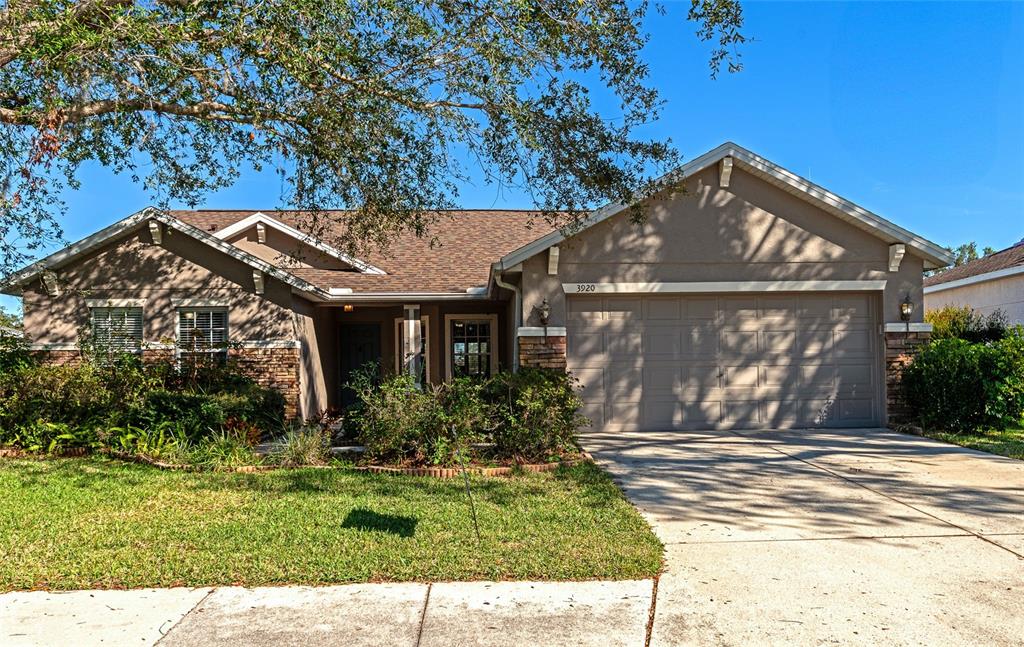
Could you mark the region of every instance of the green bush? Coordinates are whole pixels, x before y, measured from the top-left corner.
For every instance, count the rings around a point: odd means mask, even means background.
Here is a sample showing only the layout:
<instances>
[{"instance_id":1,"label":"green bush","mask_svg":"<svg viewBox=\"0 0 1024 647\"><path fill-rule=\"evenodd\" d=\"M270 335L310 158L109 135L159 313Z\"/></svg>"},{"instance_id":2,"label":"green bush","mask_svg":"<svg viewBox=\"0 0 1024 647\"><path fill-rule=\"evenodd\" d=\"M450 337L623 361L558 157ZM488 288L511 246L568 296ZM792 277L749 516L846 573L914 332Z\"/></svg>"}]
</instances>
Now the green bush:
<instances>
[{"instance_id":1,"label":"green bush","mask_svg":"<svg viewBox=\"0 0 1024 647\"><path fill-rule=\"evenodd\" d=\"M571 376L551 371L525 369L517 373L500 373L486 380L463 378L419 390L408 376L391 377L378 383L374 372L361 372L351 385L361 402L349 412L346 423L355 426L357 439L365 446L367 458L380 462L440 465L459 465L472 458L496 458L527 462L563 455L575 449L578 429L587 422L578 412L581 402L576 392L576 382ZM473 447L493 445L486 455L474 454Z\"/></svg>"},{"instance_id":2,"label":"green bush","mask_svg":"<svg viewBox=\"0 0 1024 647\"><path fill-rule=\"evenodd\" d=\"M325 464L329 456L330 442L329 431L317 425L304 425L289 430L274 453L270 457L273 462L286 467L295 467L307 465L320 465Z\"/></svg>"},{"instance_id":3,"label":"green bush","mask_svg":"<svg viewBox=\"0 0 1024 647\"><path fill-rule=\"evenodd\" d=\"M0 376L33 365L37 363L30 352L27 344L23 338L2 334L0 334Z\"/></svg>"},{"instance_id":4,"label":"green bush","mask_svg":"<svg viewBox=\"0 0 1024 647\"><path fill-rule=\"evenodd\" d=\"M903 382L908 404L917 420L927 428L963 432L985 427L1003 428L1020 423L1024 417L1024 330L1019 326L1008 331L1003 339L989 343L973 343L957 338L938 339L924 346L904 373Z\"/></svg>"},{"instance_id":5,"label":"green bush","mask_svg":"<svg viewBox=\"0 0 1024 647\"><path fill-rule=\"evenodd\" d=\"M569 374L536 369L523 369L516 373L499 373L490 380L487 386L489 400L494 403L496 418L493 435L498 454L503 457L524 461L536 461L571 450L575 445L579 428L589 424L588 420L577 412L583 403L578 395L578 381Z\"/></svg>"},{"instance_id":6,"label":"green bush","mask_svg":"<svg viewBox=\"0 0 1024 647\"><path fill-rule=\"evenodd\" d=\"M174 443L160 439L169 433L167 425L173 425L173 436L192 446L205 439L227 431L250 444L283 428L285 399L278 391L263 388L224 365L190 368L187 363L143 363L133 355L108 356L66 365L40 364L16 346L0 352L0 360L9 370L0 371L0 444L40 451L76 446L102 446L143 453Z\"/></svg>"},{"instance_id":7,"label":"green bush","mask_svg":"<svg viewBox=\"0 0 1024 647\"><path fill-rule=\"evenodd\" d=\"M933 325L932 340L955 339L962 339L972 343L976 343L1001 340L1007 333L1008 323L1006 315L1000 309L986 316L967 306L946 306L942 308L927 311L924 317L925 321Z\"/></svg>"}]
</instances>

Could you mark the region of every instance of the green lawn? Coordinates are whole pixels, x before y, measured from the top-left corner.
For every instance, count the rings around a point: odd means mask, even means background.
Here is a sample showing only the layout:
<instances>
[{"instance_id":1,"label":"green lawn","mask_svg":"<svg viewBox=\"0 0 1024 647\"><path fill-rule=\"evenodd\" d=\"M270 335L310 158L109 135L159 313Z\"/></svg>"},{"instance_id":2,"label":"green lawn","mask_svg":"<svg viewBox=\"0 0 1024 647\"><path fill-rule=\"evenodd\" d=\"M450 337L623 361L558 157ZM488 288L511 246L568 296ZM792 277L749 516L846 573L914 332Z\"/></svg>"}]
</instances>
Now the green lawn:
<instances>
[{"instance_id":1,"label":"green lawn","mask_svg":"<svg viewBox=\"0 0 1024 647\"><path fill-rule=\"evenodd\" d=\"M605 474L593 465L581 465L554 473L472 480L482 538L478 546L462 481L370 474L344 469L296 469L254 474L172 472L101 458L74 459L0 459L0 590L44 588L57 589L226 585L318 584L369 581L494 579L621 579L650 577L660 569L662 545Z\"/></svg>"},{"instance_id":2,"label":"green lawn","mask_svg":"<svg viewBox=\"0 0 1024 647\"><path fill-rule=\"evenodd\" d=\"M946 432L930 431L925 431L925 435L931 438L973 449L1018 459L1024 460L1024 428L1016 428L1002 431L979 431L972 433L955 434Z\"/></svg>"}]
</instances>

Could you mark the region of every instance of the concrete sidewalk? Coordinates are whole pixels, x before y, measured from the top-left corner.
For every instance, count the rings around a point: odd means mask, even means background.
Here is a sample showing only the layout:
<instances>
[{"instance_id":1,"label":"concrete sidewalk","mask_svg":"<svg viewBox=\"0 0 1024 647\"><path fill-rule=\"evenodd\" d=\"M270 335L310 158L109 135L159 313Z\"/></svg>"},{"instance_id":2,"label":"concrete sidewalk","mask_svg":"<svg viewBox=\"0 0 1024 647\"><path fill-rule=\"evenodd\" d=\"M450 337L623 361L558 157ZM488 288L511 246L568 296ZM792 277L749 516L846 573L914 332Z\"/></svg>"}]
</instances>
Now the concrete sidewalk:
<instances>
[{"instance_id":1,"label":"concrete sidewalk","mask_svg":"<svg viewBox=\"0 0 1024 647\"><path fill-rule=\"evenodd\" d=\"M460 582L452 583L364 584L324 587L161 589L123 591L21 592L0 595L0 643L6 647L34 646L149 645L174 646L231 645L406 646L618 645L643 646L652 601L653 583L648 580L612 582Z\"/></svg>"}]
</instances>

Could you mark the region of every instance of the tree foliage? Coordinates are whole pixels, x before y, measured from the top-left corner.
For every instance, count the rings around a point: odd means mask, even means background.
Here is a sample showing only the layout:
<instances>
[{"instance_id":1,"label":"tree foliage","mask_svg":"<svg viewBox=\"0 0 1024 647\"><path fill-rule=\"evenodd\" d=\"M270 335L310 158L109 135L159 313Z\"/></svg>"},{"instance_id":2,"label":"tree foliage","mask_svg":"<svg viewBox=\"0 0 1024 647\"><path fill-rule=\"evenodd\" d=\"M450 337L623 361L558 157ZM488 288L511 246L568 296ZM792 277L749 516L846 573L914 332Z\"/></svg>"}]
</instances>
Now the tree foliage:
<instances>
[{"instance_id":1,"label":"tree foliage","mask_svg":"<svg viewBox=\"0 0 1024 647\"><path fill-rule=\"evenodd\" d=\"M0 329L20 329L22 325L22 320L20 315L16 312L8 311L2 306L0 306Z\"/></svg>"},{"instance_id":2,"label":"tree foliage","mask_svg":"<svg viewBox=\"0 0 1024 647\"><path fill-rule=\"evenodd\" d=\"M979 256L977 243L972 241L961 245L955 248L951 247L945 248L954 254L954 261L951 266L944 268L940 268L927 273L929 275L939 274L951 268L961 266L967 263L992 254L997 251L991 247L985 246Z\"/></svg>"},{"instance_id":3,"label":"tree foliage","mask_svg":"<svg viewBox=\"0 0 1024 647\"><path fill-rule=\"evenodd\" d=\"M278 168L287 187L282 204L318 213L329 208L353 209L340 243L349 248L385 242L402 229L423 233L431 222L432 210L456 205L459 185L476 166L490 183L525 187L544 215L570 227L586 209L607 201L627 202L657 187L653 179L677 159L670 142L640 138L636 129L657 117L662 100L649 84L642 50L648 38L642 26L649 9L647 1L399 0L11 0L0 9L0 263L6 267L60 236L61 189L78 186L80 165L91 160L143 183L158 204L197 204L207 192L232 184L246 166ZM711 70L739 70L736 47L743 43L740 0L692 0L689 14L699 38L712 42ZM590 92L610 93L619 108L617 115L600 114Z\"/></svg>"}]
</instances>

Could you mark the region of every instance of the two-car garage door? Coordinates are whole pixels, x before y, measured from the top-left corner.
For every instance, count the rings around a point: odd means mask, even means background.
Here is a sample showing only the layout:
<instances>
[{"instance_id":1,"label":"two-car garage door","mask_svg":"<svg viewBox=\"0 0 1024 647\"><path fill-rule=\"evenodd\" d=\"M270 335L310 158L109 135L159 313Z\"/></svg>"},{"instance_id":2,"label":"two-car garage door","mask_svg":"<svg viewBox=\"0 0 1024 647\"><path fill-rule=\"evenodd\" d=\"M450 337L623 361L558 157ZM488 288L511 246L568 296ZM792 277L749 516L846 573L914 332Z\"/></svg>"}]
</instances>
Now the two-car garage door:
<instances>
[{"instance_id":1,"label":"two-car garage door","mask_svg":"<svg viewBox=\"0 0 1024 647\"><path fill-rule=\"evenodd\" d=\"M876 296L862 293L768 293L760 294L641 296L599 295L568 297L568 367L583 382L584 412L599 430L640 430L730 428L845 427L878 425L883 413Z\"/></svg>"}]
</instances>

